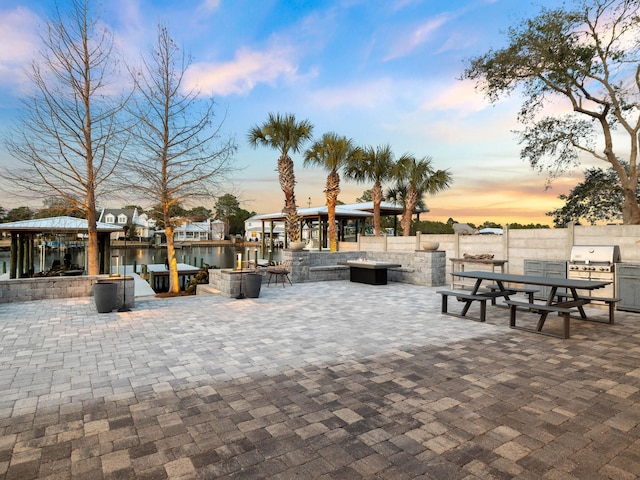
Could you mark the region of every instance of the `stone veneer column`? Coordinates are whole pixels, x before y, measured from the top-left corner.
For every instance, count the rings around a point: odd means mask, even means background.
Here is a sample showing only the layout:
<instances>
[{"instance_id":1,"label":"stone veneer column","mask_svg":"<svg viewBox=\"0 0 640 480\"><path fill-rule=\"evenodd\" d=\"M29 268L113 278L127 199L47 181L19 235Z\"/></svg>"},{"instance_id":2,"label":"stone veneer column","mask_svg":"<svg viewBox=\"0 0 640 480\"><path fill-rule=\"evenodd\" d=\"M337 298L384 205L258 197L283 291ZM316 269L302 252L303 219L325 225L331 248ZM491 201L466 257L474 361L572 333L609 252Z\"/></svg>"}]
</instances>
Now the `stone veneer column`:
<instances>
[{"instance_id":1,"label":"stone veneer column","mask_svg":"<svg viewBox=\"0 0 640 480\"><path fill-rule=\"evenodd\" d=\"M289 276L293 284L294 283L303 283L309 281L309 258L310 252L305 250L295 250L285 249L282 253L282 261L290 260L292 263L292 270Z\"/></svg>"}]
</instances>

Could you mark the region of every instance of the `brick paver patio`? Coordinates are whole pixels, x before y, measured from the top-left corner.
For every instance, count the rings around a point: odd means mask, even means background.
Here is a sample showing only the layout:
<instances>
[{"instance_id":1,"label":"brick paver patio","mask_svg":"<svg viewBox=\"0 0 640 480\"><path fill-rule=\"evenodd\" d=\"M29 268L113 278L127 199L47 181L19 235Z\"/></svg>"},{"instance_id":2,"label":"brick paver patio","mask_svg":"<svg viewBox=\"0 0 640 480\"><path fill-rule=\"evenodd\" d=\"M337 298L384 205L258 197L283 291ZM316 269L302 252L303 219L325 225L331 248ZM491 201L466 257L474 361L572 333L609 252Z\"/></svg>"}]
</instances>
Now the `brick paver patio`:
<instances>
[{"instance_id":1,"label":"brick paver patio","mask_svg":"<svg viewBox=\"0 0 640 480\"><path fill-rule=\"evenodd\" d=\"M97 314L90 298L0 305L0 479L207 479L211 478L268 479L630 479L640 477L640 315L618 312L615 325L572 321L572 339L563 340L508 329L508 310L489 307L487 324L439 314L440 298L432 288L392 283L386 286L369 286L342 281L263 288L260 299L235 300L213 295L170 299L138 299L133 312ZM606 319L606 311L588 309L589 313Z\"/></svg>"}]
</instances>

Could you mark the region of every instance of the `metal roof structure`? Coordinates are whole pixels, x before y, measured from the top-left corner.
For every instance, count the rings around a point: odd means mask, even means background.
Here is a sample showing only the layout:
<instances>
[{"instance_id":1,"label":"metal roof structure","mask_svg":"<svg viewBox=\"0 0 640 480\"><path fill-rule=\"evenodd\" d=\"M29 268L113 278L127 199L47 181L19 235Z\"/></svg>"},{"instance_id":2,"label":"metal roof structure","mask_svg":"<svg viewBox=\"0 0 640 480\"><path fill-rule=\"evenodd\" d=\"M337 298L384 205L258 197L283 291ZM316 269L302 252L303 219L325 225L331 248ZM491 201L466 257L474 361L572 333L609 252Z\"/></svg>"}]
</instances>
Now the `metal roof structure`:
<instances>
[{"instance_id":1,"label":"metal roof structure","mask_svg":"<svg viewBox=\"0 0 640 480\"><path fill-rule=\"evenodd\" d=\"M20 221L0 224L0 231L21 232L63 233L88 232L88 224L86 219L66 216L55 217ZM97 222L97 232L114 232L123 230L122 226L115 225L101 222Z\"/></svg>"},{"instance_id":2,"label":"metal roof structure","mask_svg":"<svg viewBox=\"0 0 640 480\"><path fill-rule=\"evenodd\" d=\"M381 216L397 215L401 215L404 211L404 206L386 201L382 201L380 205L380 212ZM373 202L363 202L361 203L349 204L341 205L341 207L348 209L353 209L361 211L372 212L374 211L374 206ZM429 209L423 210L418 207L416 207L413 212L418 214L421 213L425 213L429 211Z\"/></svg>"},{"instance_id":3,"label":"metal roof structure","mask_svg":"<svg viewBox=\"0 0 640 480\"><path fill-rule=\"evenodd\" d=\"M336 218L366 218L371 217L374 215L369 212L355 209L347 208L343 205L337 205L335 209ZM324 217L328 217L328 209L325 205L320 207L302 208L298 209L297 213L302 219ZM251 220L260 221L260 220L269 221L284 221L287 215L282 212L277 212L275 213L262 214L251 217Z\"/></svg>"},{"instance_id":4,"label":"metal roof structure","mask_svg":"<svg viewBox=\"0 0 640 480\"><path fill-rule=\"evenodd\" d=\"M34 244L35 238L40 234L55 234L59 235L74 234L88 234L88 223L86 219L67 216L54 217L28 220L0 224L0 232L9 232L11 240L10 279L30 277L34 272L35 251ZM97 233L99 260L99 273L106 273L109 269L109 260L108 255L111 232L124 231L122 226L105 223L97 222Z\"/></svg>"},{"instance_id":5,"label":"metal roof structure","mask_svg":"<svg viewBox=\"0 0 640 480\"><path fill-rule=\"evenodd\" d=\"M356 219L373 217L374 206L372 201L354 204L336 205L335 214L337 219ZM303 219L323 217L328 217L328 210L326 206L303 208L299 208L297 214ZM381 216L401 215L404 211L404 206L388 202L381 202L380 211ZM259 221L285 221L286 215L280 211L275 213L259 214L252 217L248 220ZM422 210L416 207L413 213L424 213L429 210Z\"/></svg>"}]
</instances>

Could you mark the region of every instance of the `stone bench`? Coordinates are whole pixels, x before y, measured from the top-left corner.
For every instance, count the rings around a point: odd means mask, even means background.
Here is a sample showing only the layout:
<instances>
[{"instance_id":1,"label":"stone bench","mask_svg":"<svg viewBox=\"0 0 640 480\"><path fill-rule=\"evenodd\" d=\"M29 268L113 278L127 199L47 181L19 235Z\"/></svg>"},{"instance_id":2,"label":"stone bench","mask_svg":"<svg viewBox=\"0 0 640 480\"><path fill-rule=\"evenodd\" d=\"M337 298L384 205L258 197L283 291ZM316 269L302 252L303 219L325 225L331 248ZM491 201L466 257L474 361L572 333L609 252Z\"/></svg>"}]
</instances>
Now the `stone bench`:
<instances>
[{"instance_id":1,"label":"stone bench","mask_svg":"<svg viewBox=\"0 0 640 480\"><path fill-rule=\"evenodd\" d=\"M317 266L309 267L309 271L319 272L322 271L326 271L349 270L349 267L345 265L328 265L324 266Z\"/></svg>"},{"instance_id":2,"label":"stone bench","mask_svg":"<svg viewBox=\"0 0 640 480\"><path fill-rule=\"evenodd\" d=\"M415 272L415 269L414 268L406 267L392 267L387 270L391 271L405 273L411 273Z\"/></svg>"},{"instance_id":3,"label":"stone bench","mask_svg":"<svg viewBox=\"0 0 640 480\"><path fill-rule=\"evenodd\" d=\"M349 267L340 265L321 265L319 266L315 266L309 267L309 281L323 281L346 280L349 278Z\"/></svg>"}]
</instances>

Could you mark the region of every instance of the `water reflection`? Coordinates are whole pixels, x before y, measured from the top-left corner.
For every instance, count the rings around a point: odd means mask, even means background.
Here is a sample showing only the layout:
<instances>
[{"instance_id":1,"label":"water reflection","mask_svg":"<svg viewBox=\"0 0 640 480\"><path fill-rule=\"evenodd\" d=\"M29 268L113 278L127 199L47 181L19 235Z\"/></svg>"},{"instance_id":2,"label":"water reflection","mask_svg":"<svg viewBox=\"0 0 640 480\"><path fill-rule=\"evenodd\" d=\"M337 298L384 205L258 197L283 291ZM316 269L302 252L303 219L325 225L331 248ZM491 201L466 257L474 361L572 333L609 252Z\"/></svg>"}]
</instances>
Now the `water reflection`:
<instances>
[{"instance_id":1,"label":"water reflection","mask_svg":"<svg viewBox=\"0 0 640 480\"><path fill-rule=\"evenodd\" d=\"M176 258L179 263L184 263L199 267L205 264L221 268L232 268L237 254L242 252L244 260L256 258L256 253L259 260L263 258L260 245L237 249L233 246L215 247L208 247L196 246L176 250ZM137 266L153 264L164 264L166 260L166 249L146 248L132 248L128 246L127 250L120 248L114 248L110 251L112 256L118 256L121 265L125 259L125 253L127 265L131 265L135 262ZM47 249L35 255L35 272L46 271L50 269L54 261L63 262L66 250L60 249ZM72 263L84 268L85 262L85 252L81 249L75 249L71 251L72 257ZM9 251L0 251L0 265L5 261L7 272L9 268L10 256ZM272 260L281 261L281 249L272 251ZM268 259L268 250L263 257Z\"/></svg>"}]
</instances>

